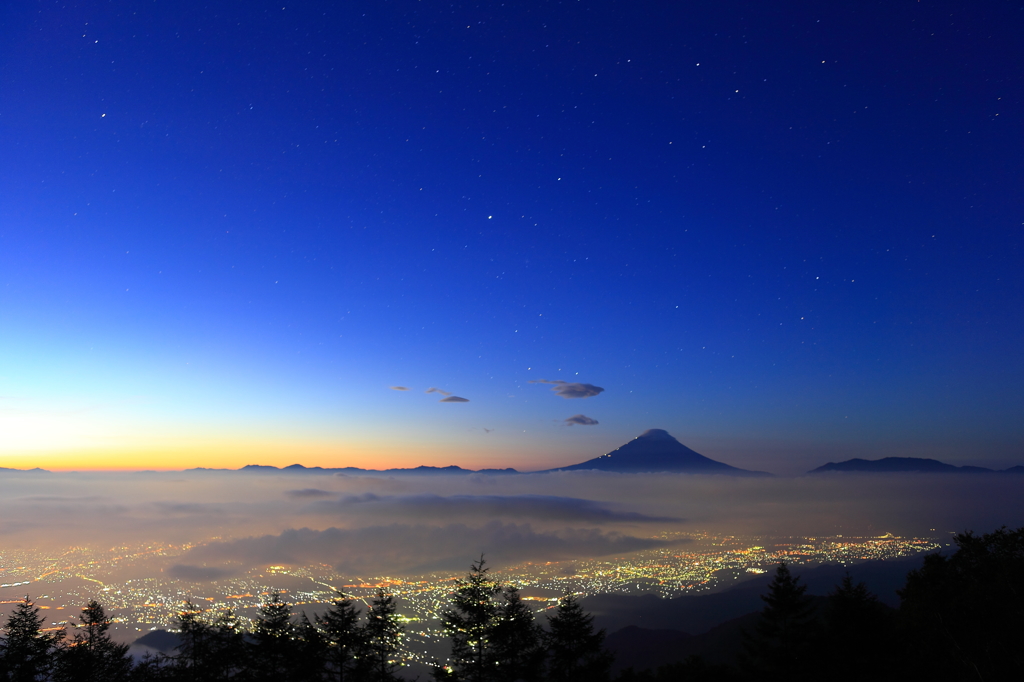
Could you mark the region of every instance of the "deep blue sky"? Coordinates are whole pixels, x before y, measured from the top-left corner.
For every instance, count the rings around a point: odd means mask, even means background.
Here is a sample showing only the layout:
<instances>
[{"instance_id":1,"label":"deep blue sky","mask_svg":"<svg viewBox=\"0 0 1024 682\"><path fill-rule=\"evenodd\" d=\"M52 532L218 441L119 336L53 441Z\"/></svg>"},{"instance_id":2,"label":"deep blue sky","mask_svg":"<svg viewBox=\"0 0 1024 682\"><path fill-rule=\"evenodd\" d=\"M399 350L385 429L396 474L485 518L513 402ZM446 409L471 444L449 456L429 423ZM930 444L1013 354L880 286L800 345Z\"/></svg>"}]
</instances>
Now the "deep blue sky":
<instances>
[{"instance_id":1,"label":"deep blue sky","mask_svg":"<svg viewBox=\"0 0 1024 682\"><path fill-rule=\"evenodd\" d=\"M1007 2L489 2L160 2L16 2L0 8L0 382L0 466L161 467L274 463L546 467L595 457L650 427L664 428L698 451L734 465L800 472L830 459L906 455L998 466L1024 463L1024 321L1024 127L1024 6ZM588 383L606 389L594 397L564 400L535 379ZM441 404L431 386L470 400ZM569 427L563 420L579 413L600 423Z\"/></svg>"}]
</instances>

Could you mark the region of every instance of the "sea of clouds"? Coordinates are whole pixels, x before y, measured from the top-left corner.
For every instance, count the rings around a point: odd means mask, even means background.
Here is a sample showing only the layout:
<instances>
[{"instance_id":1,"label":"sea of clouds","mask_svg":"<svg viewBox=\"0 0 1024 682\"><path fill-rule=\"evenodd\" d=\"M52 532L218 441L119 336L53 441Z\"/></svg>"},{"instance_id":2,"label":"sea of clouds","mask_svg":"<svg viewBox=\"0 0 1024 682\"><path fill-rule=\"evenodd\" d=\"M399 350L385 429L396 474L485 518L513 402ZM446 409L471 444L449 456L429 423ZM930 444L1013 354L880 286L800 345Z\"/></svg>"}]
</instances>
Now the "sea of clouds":
<instances>
[{"instance_id":1,"label":"sea of clouds","mask_svg":"<svg viewBox=\"0 0 1024 682\"><path fill-rule=\"evenodd\" d=\"M611 556L683 543L683 535L700 531L740 535L857 535L885 533L940 536L952 531L987 532L1001 525L1024 526L1024 477L1008 475L807 475L798 477L750 478L679 474L621 474L585 472L509 475L376 476L227 472L61 473L0 472L0 542L6 548L110 547L141 542L198 543L196 547L168 561L167 574L192 580L217 579L265 564L329 564L344 574L411 574L439 570L460 570L483 552L494 566L524 561L550 561Z\"/></svg>"}]
</instances>

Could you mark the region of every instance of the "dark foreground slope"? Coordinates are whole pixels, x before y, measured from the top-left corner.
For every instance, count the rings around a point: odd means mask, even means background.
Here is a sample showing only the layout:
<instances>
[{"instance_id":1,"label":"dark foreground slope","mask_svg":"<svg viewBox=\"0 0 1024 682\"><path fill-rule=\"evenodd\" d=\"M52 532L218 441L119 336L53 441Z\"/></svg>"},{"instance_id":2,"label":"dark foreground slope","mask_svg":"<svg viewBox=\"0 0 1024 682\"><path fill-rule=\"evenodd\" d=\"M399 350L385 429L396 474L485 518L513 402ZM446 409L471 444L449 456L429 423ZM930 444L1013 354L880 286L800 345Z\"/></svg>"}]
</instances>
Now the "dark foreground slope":
<instances>
[{"instance_id":1,"label":"dark foreground slope","mask_svg":"<svg viewBox=\"0 0 1024 682\"><path fill-rule=\"evenodd\" d=\"M655 596L598 595L584 599L583 603L595 617L595 624L609 632L606 644L616 655L615 670L620 671L631 667L638 670L682 662L689 656L698 655L711 664L735 664L743 649L743 631L753 632L765 604L761 597L767 590L773 576L765 573L722 592L665 599ZM827 601L825 597L849 572L856 581L863 581L888 609L900 605L895 591L905 586L907 573L922 566L923 556L915 556L907 559L865 562L854 566L827 565L793 570L808 588L815 610L821 613Z\"/></svg>"},{"instance_id":2,"label":"dark foreground slope","mask_svg":"<svg viewBox=\"0 0 1024 682\"><path fill-rule=\"evenodd\" d=\"M718 625L761 609L764 605L761 597L772 578L771 574L761 574L724 591L708 594L689 595L666 599L654 594L637 596L633 595L605 594L586 597L582 602L595 617L595 623L610 632L632 625L654 630L669 629L696 635L706 632ZM885 604L894 607L900 603L895 591L903 586L908 572L921 566L924 557L920 555L903 559L869 561L850 566L834 564L793 569L812 594L825 595L849 572L856 580L865 582L869 589Z\"/></svg>"}]
</instances>

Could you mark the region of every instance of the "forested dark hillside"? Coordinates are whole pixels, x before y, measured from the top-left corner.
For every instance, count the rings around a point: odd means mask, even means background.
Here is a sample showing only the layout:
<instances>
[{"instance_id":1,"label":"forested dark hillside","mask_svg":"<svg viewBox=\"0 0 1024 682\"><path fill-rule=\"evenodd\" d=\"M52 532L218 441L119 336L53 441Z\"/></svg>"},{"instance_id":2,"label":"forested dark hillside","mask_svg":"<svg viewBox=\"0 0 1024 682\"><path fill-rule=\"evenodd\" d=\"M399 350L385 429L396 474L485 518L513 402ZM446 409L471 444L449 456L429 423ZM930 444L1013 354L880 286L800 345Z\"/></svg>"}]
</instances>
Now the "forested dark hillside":
<instances>
[{"instance_id":1,"label":"forested dark hillside","mask_svg":"<svg viewBox=\"0 0 1024 682\"><path fill-rule=\"evenodd\" d=\"M969 533L956 535L957 551L949 556L938 554L926 556L922 567L908 573L898 609L885 605L861 583L845 576L825 598L808 595L806 585L781 563L762 597L763 610L726 622L695 638L639 629L609 637L610 647L621 651L624 644L636 642L627 656L633 667L618 674L620 682L718 681L827 680L843 681L928 679L934 681L1000 680L1021 679L1024 674L1024 650L1018 645L1024 636L1024 529L1002 529L980 536ZM648 648L648 666L637 661L636 648ZM671 647L651 648L649 642L656 637L671 643Z\"/></svg>"}]
</instances>

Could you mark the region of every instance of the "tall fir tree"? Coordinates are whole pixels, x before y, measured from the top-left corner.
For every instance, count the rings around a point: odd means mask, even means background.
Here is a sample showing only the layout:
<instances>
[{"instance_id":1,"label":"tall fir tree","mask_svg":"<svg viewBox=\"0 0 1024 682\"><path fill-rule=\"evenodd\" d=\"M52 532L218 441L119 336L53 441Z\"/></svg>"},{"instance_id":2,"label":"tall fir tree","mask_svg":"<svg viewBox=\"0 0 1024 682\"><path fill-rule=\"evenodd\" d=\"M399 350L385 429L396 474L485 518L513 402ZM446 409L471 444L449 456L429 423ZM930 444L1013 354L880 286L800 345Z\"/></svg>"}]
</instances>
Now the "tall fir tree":
<instances>
[{"instance_id":1,"label":"tall fir tree","mask_svg":"<svg viewBox=\"0 0 1024 682\"><path fill-rule=\"evenodd\" d=\"M368 673L367 666L369 659L367 653L366 632L359 623L360 615L354 600L339 593L332 601L332 605L323 615L316 618L316 623L326 644L325 659L325 667L326 679L337 682L357 682L366 678Z\"/></svg>"},{"instance_id":2,"label":"tall fir tree","mask_svg":"<svg viewBox=\"0 0 1024 682\"><path fill-rule=\"evenodd\" d=\"M491 678L498 682L531 682L540 678L545 653L542 641L543 631L536 622L533 611L523 600L515 586L505 586L502 591L503 601L499 608L491 635L491 645L494 668Z\"/></svg>"},{"instance_id":3,"label":"tall fir tree","mask_svg":"<svg viewBox=\"0 0 1024 682\"><path fill-rule=\"evenodd\" d=\"M3 628L3 635L0 639L0 680L12 682L36 682L50 679L55 666L59 647L64 637L63 629L53 632L44 632L43 619L39 614L40 609L26 596L14 609Z\"/></svg>"},{"instance_id":4,"label":"tall fir tree","mask_svg":"<svg viewBox=\"0 0 1024 682\"><path fill-rule=\"evenodd\" d=\"M397 617L394 595L386 594L383 589L379 589L366 614L366 622L364 628L369 671L368 679L374 682L391 682L397 679L395 672L398 666L395 660L400 648L402 636L404 629Z\"/></svg>"},{"instance_id":5,"label":"tall fir tree","mask_svg":"<svg viewBox=\"0 0 1024 682\"><path fill-rule=\"evenodd\" d=\"M466 578L459 580L452 598L452 606L441 613L441 622L451 641L451 662L448 667L437 669L435 676L440 679L451 679L463 682L489 682L493 677L495 669L494 652L492 648L493 633L499 614L499 606L493 598L501 592L501 587L490 578L483 555L479 560L471 564L470 571Z\"/></svg>"},{"instance_id":6,"label":"tall fir tree","mask_svg":"<svg viewBox=\"0 0 1024 682\"><path fill-rule=\"evenodd\" d=\"M810 598L805 595L807 586L800 584L799 577L794 577L785 563L780 563L766 594L760 597L766 603L752 636L747 636L744 643L745 655L742 662L744 668L758 679L777 680L789 678L807 662L810 654L809 645L813 632L814 609Z\"/></svg>"},{"instance_id":7,"label":"tall fir tree","mask_svg":"<svg viewBox=\"0 0 1024 682\"><path fill-rule=\"evenodd\" d=\"M299 647L296 628L291 619L291 605L281 599L280 593L275 591L270 596L269 600L260 606L251 633L251 640L248 647L249 675L256 680L275 680L288 679L296 660Z\"/></svg>"},{"instance_id":8,"label":"tall fir tree","mask_svg":"<svg viewBox=\"0 0 1024 682\"><path fill-rule=\"evenodd\" d=\"M244 639L237 620L232 611L228 610L213 619L204 611L190 602L185 602L184 607L175 618L175 625L182 639L175 654L169 657L174 680L185 682L219 682L232 679L239 674L246 657L244 653Z\"/></svg>"},{"instance_id":9,"label":"tall fir tree","mask_svg":"<svg viewBox=\"0 0 1024 682\"><path fill-rule=\"evenodd\" d=\"M831 675L836 682L841 682L871 679L881 681L889 679L889 674L894 668L892 659L893 647L892 609L882 604L863 582L855 583L848 572L828 596L823 629L815 640L816 655L824 662L833 661L844 661L843 665L832 670Z\"/></svg>"},{"instance_id":10,"label":"tall fir tree","mask_svg":"<svg viewBox=\"0 0 1024 682\"><path fill-rule=\"evenodd\" d=\"M594 631L593 617L585 612L574 595L568 594L559 600L556 612L549 620L549 628L545 638L548 658L545 680L553 682L603 682L609 679L613 656L604 646L605 631Z\"/></svg>"},{"instance_id":11,"label":"tall fir tree","mask_svg":"<svg viewBox=\"0 0 1024 682\"><path fill-rule=\"evenodd\" d=\"M246 648L245 635L238 618L230 608L222 613L214 620L212 627L214 639L212 662L207 679L213 682L219 682L225 680L231 680L241 675L246 663Z\"/></svg>"},{"instance_id":12,"label":"tall fir tree","mask_svg":"<svg viewBox=\"0 0 1024 682\"><path fill-rule=\"evenodd\" d=\"M187 600L183 608L175 618L175 625L180 637L180 645L176 648L177 654L173 657L175 673L179 679L198 682L205 679L209 669L212 664L215 651L215 638L213 628L205 616L204 611Z\"/></svg>"},{"instance_id":13,"label":"tall fir tree","mask_svg":"<svg viewBox=\"0 0 1024 682\"><path fill-rule=\"evenodd\" d=\"M327 642L322 633L303 611L295 630L296 647L294 647L292 662L290 666L291 678L294 682L318 682L324 679Z\"/></svg>"},{"instance_id":14,"label":"tall fir tree","mask_svg":"<svg viewBox=\"0 0 1024 682\"><path fill-rule=\"evenodd\" d=\"M128 645L115 642L108 632L112 622L98 602L92 599L83 610L73 637L59 658L55 678L59 682L124 682L130 679L132 671L132 660L128 655Z\"/></svg>"}]
</instances>

